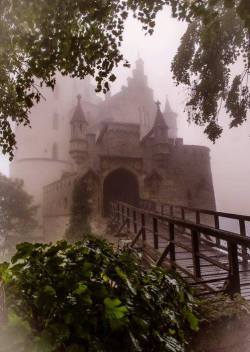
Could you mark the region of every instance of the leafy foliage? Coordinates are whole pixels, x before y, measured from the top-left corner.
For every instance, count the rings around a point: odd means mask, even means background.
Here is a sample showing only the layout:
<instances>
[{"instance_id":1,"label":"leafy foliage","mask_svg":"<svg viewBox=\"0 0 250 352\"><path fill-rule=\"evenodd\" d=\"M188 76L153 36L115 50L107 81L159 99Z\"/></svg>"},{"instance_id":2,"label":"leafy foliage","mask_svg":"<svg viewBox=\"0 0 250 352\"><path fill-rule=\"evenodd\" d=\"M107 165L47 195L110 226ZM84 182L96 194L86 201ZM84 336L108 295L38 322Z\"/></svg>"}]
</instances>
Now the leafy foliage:
<instances>
[{"instance_id":1,"label":"leafy foliage","mask_svg":"<svg viewBox=\"0 0 250 352\"><path fill-rule=\"evenodd\" d=\"M248 0L201 0L197 1L177 0L29 0L0 0L0 148L12 158L16 144L15 135L11 126L11 120L17 124L29 125L29 111L41 98L40 87L45 85L53 89L56 82L55 78L57 70L64 75L83 78L87 75L95 77L98 91L108 92L110 82L116 80L112 70L122 61L125 66L129 65L119 50L123 40L124 24L130 11L141 21L143 29L149 34L153 33L156 15L166 4L172 8L173 16L191 23L184 37L173 64L173 73L178 84L183 83L190 87L190 99L187 105L190 109L190 118L198 124L206 124L206 133L213 141L222 133L217 121L218 101L221 99L227 102L227 107L232 117L232 127L241 123L245 120L245 111L249 106L249 95L246 89L241 96L232 86L237 97L235 101L244 110L243 117L235 116L235 104L226 100L230 89L230 67L240 57L244 57L245 71L242 77L247 78L249 70L249 50L250 4Z\"/></svg>"},{"instance_id":2,"label":"leafy foliage","mask_svg":"<svg viewBox=\"0 0 250 352\"><path fill-rule=\"evenodd\" d=\"M0 175L0 235L1 247L11 249L18 243L28 239L28 238L37 225L34 217L37 209L38 208L32 205L32 197L27 194L23 189L22 181L13 181L1 174Z\"/></svg>"},{"instance_id":3,"label":"leafy foliage","mask_svg":"<svg viewBox=\"0 0 250 352\"><path fill-rule=\"evenodd\" d=\"M4 280L11 326L17 326L18 320L25 331L26 340L19 344L18 351L99 351L127 351L164 351L171 352L184 351L184 346L187 341L192 330L198 330L198 320L195 314L196 302L183 283L175 273L169 273L159 268L153 267L148 270L141 268L134 254L127 250L115 252L106 242L98 239L91 238L71 245L63 241L54 245L25 243L18 246L16 255L12 258L12 264L6 268L6 264L2 266L2 279ZM8 351L0 347L0 351ZM7 333L11 331L10 326Z\"/></svg>"},{"instance_id":4,"label":"leafy foliage","mask_svg":"<svg viewBox=\"0 0 250 352\"><path fill-rule=\"evenodd\" d=\"M84 178L80 178L75 181L72 197L72 203L70 217L70 222L65 234L65 239L71 242L75 242L83 239L84 236L91 233L91 229L89 224L91 212L90 199L91 201L91 193L89 189L88 184Z\"/></svg>"},{"instance_id":5,"label":"leafy foliage","mask_svg":"<svg viewBox=\"0 0 250 352\"><path fill-rule=\"evenodd\" d=\"M194 1L190 6L186 5L189 10L184 17L190 20L188 28L182 39L181 43L172 65L173 74L177 84L183 83L189 87L189 99L186 105L190 121L194 121L198 125L205 126L205 132L213 142L221 135L223 130L219 123L219 115L223 102L231 118L230 127L235 127L242 124L245 120L250 106L250 97L248 83L250 60L250 47L249 43L250 27L250 2L243 0L216 0L214 1ZM238 72L234 78L231 68L237 62L239 67L243 67L242 72ZM179 12L177 17L182 18L184 14Z\"/></svg>"}]
</instances>

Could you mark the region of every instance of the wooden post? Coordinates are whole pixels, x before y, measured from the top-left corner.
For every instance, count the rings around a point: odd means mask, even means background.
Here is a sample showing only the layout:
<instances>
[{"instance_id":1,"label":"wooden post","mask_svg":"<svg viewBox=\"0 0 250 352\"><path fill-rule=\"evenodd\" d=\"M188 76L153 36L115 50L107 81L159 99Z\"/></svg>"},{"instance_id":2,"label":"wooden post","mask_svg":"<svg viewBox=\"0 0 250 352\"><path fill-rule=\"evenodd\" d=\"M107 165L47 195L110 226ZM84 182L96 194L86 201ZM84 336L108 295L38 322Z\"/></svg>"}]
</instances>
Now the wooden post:
<instances>
[{"instance_id":1,"label":"wooden post","mask_svg":"<svg viewBox=\"0 0 250 352\"><path fill-rule=\"evenodd\" d=\"M170 245L169 249L170 257L171 262L175 262L176 258L175 253L175 242L174 244L175 236L175 227L173 223L169 223L169 235Z\"/></svg>"},{"instance_id":2,"label":"wooden post","mask_svg":"<svg viewBox=\"0 0 250 352\"><path fill-rule=\"evenodd\" d=\"M133 212L133 221L134 229L134 233L137 234L137 215L135 209Z\"/></svg>"},{"instance_id":3,"label":"wooden post","mask_svg":"<svg viewBox=\"0 0 250 352\"><path fill-rule=\"evenodd\" d=\"M228 241L228 250L229 270L229 282L228 291L232 296L237 293L241 293L240 285L239 266L238 255L238 251L237 244Z\"/></svg>"},{"instance_id":4,"label":"wooden post","mask_svg":"<svg viewBox=\"0 0 250 352\"><path fill-rule=\"evenodd\" d=\"M117 203L117 216L118 224L120 221L120 205L118 201Z\"/></svg>"},{"instance_id":5,"label":"wooden post","mask_svg":"<svg viewBox=\"0 0 250 352\"><path fill-rule=\"evenodd\" d=\"M5 295L4 287L2 282L0 282L0 325L5 324L8 322L8 314L6 306Z\"/></svg>"},{"instance_id":6,"label":"wooden post","mask_svg":"<svg viewBox=\"0 0 250 352\"><path fill-rule=\"evenodd\" d=\"M127 229L129 233L130 231L130 210L128 206L127 208Z\"/></svg>"},{"instance_id":7,"label":"wooden post","mask_svg":"<svg viewBox=\"0 0 250 352\"><path fill-rule=\"evenodd\" d=\"M113 206L113 202L110 202L109 209L110 207L111 220L115 219L114 218Z\"/></svg>"},{"instance_id":8,"label":"wooden post","mask_svg":"<svg viewBox=\"0 0 250 352\"><path fill-rule=\"evenodd\" d=\"M245 267L248 263L248 255L247 248L246 246L242 246L242 258L243 264ZM240 231L240 235L244 237L246 237L246 230L245 221L242 219L239 220Z\"/></svg>"},{"instance_id":9,"label":"wooden post","mask_svg":"<svg viewBox=\"0 0 250 352\"><path fill-rule=\"evenodd\" d=\"M185 210L182 206L181 208L181 217L184 221L185 219Z\"/></svg>"},{"instance_id":10,"label":"wooden post","mask_svg":"<svg viewBox=\"0 0 250 352\"><path fill-rule=\"evenodd\" d=\"M200 213L197 209L196 214L196 224L200 224Z\"/></svg>"},{"instance_id":11,"label":"wooden post","mask_svg":"<svg viewBox=\"0 0 250 352\"><path fill-rule=\"evenodd\" d=\"M192 254L193 258L194 272L195 278L201 278L200 258L199 255L199 234L197 230L193 230L191 231L192 241Z\"/></svg>"},{"instance_id":12,"label":"wooden post","mask_svg":"<svg viewBox=\"0 0 250 352\"><path fill-rule=\"evenodd\" d=\"M161 215L164 215L164 206L165 205L161 204Z\"/></svg>"},{"instance_id":13,"label":"wooden post","mask_svg":"<svg viewBox=\"0 0 250 352\"><path fill-rule=\"evenodd\" d=\"M141 213L141 222L142 234L142 238L144 242L146 239L146 234L145 219L145 214L143 213Z\"/></svg>"},{"instance_id":14,"label":"wooden post","mask_svg":"<svg viewBox=\"0 0 250 352\"><path fill-rule=\"evenodd\" d=\"M153 218L153 228L154 244L154 248L157 249L159 248L158 241L158 223L157 218Z\"/></svg>"},{"instance_id":15,"label":"wooden post","mask_svg":"<svg viewBox=\"0 0 250 352\"><path fill-rule=\"evenodd\" d=\"M122 221L124 224L125 220L125 212L124 205L122 205Z\"/></svg>"},{"instance_id":16,"label":"wooden post","mask_svg":"<svg viewBox=\"0 0 250 352\"><path fill-rule=\"evenodd\" d=\"M173 205L170 205L169 208L170 212L170 216L173 217L174 216L174 212Z\"/></svg>"},{"instance_id":17,"label":"wooden post","mask_svg":"<svg viewBox=\"0 0 250 352\"><path fill-rule=\"evenodd\" d=\"M219 221L219 216L216 214L214 214L214 225L216 229L219 229L220 228ZM218 238L216 238L216 245L220 247L221 245L220 239Z\"/></svg>"}]
</instances>

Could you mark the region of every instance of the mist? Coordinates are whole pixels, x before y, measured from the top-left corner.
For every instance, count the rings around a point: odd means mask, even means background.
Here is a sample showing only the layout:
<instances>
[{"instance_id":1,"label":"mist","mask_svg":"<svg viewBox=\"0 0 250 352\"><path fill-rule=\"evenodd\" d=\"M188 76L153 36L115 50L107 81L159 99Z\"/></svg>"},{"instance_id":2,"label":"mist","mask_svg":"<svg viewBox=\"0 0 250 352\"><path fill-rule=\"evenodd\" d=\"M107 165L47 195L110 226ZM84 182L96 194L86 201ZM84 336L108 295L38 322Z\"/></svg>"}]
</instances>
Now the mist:
<instances>
[{"instance_id":1,"label":"mist","mask_svg":"<svg viewBox=\"0 0 250 352\"><path fill-rule=\"evenodd\" d=\"M135 62L139 57L143 58L145 65L145 73L148 78L149 86L153 89L155 100L159 100L164 106L167 95L172 108L178 115L178 136L184 138L184 143L189 144L209 146L211 153L211 162L216 201L217 210L245 214L249 213L250 207L250 185L249 181L250 171L250 162L248 157L248 153L250 144L250 125L249 121L237 128L229 129L229 118L223 110L223 108L220 114L220 122L224 129L222 137L213 145L203 133L203 128L193 125L189 125L187 121L187 115L184 111L185 102L187 99L186 92L183 87L176 87L173 81L171 71L171 63L179 45L181 37L185 31L187 25L172 18L167 8L157 16L155 32L152 36L145 36L140 24L134 19L131 16L127 22L122 51L131 64L131 69L120 67L115 70L117 80L111 85L111 93L114 94L120 90L122 86L126 85L127 79L130 75ZM7 175L9 174L9 163L6 157L0 156L0 168L1 172Z\"/></svg>"},{"instance_id":2,"label":"mist","mask_svg":"<svg viewBox=\"0 0 250 352\"><path fill-rule=\"evenodd\" d=\"M130 351L186 350L185 345L200 344L208 351L216 350L219 340L225 351L235 351L236 345L248 352L249 333L250 271L250 157L250 113L246 122L238 127L229 129L230 119L223 105L219 115L219 124L223 129L222 136L213 144L204 133L204 128L189 122L185 106L189 98L187 88L175 84L171 70L172 63L188 24L172 18L170 10L166 8L158 13L153 36L145 35L141 22L131 16L127 18L121 51L131 67L118 66L114 70L116 80L110 84L110 93L95 93L95 80L88 76L83 80L56 73L57 84L54 90L45 87L41 88L41 101L32 107L30 117L31 126L15 126L17 145L13 162L0 153L0 328L0 349L15 350L15 343L31 351L36 344L43 352L46 345L57 343L57 351L94 350L105 344L103 351ZM72 37L66 45L72 58ZM179 339L181 348L175 348L173 342ZM213 85L206 84L204 97ZM241 62L235 70L241 72Z\"/></svg>"}]
</instances>

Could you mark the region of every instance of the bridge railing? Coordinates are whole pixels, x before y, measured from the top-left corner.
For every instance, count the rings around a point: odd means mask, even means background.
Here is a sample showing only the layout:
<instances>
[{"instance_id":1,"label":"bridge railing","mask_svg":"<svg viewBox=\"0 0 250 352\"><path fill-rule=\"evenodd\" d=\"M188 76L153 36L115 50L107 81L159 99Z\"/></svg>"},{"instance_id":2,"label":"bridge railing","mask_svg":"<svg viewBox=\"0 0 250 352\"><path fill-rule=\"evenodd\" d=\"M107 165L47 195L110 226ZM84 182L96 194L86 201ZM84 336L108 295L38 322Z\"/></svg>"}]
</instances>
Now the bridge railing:
<instances>
[{"instance_id":1,"label":"bridge railing","mask_svg":"<svg viewBox=\"0 0 250 352\"><path fill-rule=\"evenodd\" d=\"M171 216L154 211L148 210L117 201L112 203L111 208L112 217L120 226L120 230L125 227L127 231L133 234L132 247L141 239L143 246L147 246L148 238L153 241L152 246L155 250L159 250L159 239L164 238L167 242L165 248L160 252L160 256L157 260L157 265L161 265L166 259L174 269L176 267L195 280L202 283L211 289L210 284L223 279L220 278L214 278L207 280L203 276L201 260L206 261L211 265L213 265L225 273L223 291L232 295L241 292L240 271L240 265L242 262L242 258L239 253L239 246L250 250L250 238L243 236L217 228L213 228L205 225L192 222L188 220ZM218 260L203 253L200 249L201 243L205 240L204 238L215 240L212 244L216 249L220 240L227 244L223 249L227 256L227 262L223 263ZM192 272L183 266L178 264L176 258L176 247L182 248L192 254ZM190 245L188 246L180 241L180 229L185 230L187 236L190 236Z\"/></svg>"},{"instance_id":2,"label":"bridge railing","mask_svg":"<svg viewBox=\"0 0 250 352\"><path fill-rule=\"evenodd\" d=\"M235 221L234 225L238 224L238 231L234 231L230 230L230 232L237 233L243 237L247 237L247 223L250 229L250 215L243 215L225 212L220 212L212 210L190 207L185 206L166 203L157 202L149 200L140 200L140 207L149 210L154 211L163 215L168 215L172 217L180 218L183 220L189 220L194 222L197 224L202 224L207 225L216 229L219 229L225 230L225 228L223 229L223 219L227 219ZM250 254L245 246L241 246L241 250L240 254L245 265L250 258ZM215 239L217 247L226 250L226 243L218 238ZM232 223L229 224L232 226Z\"/></svg>"},{"instance_id":3,"label":"bridge railing","mask_svg":"<svg viewBox=\"0 0 250 352\"><path fill-rule=\"evenodd\" d=\"M5 294L3 282L0 279L0 325L6 322L7 320L7 315L5 301Z\"/></svg>"}]
</instances>

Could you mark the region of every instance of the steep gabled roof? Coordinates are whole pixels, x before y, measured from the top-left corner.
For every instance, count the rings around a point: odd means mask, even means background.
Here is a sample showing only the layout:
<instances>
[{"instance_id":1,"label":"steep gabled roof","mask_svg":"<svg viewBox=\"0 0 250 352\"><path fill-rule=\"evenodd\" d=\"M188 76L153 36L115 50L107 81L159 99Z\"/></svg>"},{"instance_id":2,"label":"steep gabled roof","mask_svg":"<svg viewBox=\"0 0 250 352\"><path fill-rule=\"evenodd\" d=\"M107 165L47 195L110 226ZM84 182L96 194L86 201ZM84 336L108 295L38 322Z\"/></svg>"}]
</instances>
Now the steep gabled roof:
<instances>
[{"instance_id":1,"label":"steep gabled roof","mask_svg":"<svg viewBox=\"0 0 250 352\"><path fill-rule=\"evenodd\" d=\"M71 120L71 123L75 122L79 122L87 124L87 121L85 115L81 106L81 97L79 94L77 97L78 100L77 105Z\"/></svg>"},{"instance_id":2,"label":"steep gabled roof","mask_svg":"<svg viewBox=\"0 0 250 352\"><path fill-rule=\"evenodd\" d=\"M156 102L157 107L157 111L153 127L149 131L146 135L142 138L141 143L143 143L154 134L156 128L158 127L168 129L168 126L162 113L160 109L160 103L158 102Z\"/></svg>"}]
</instances>

